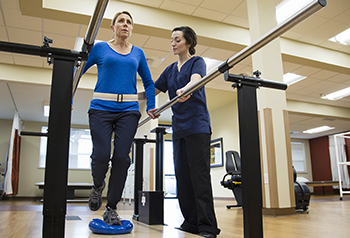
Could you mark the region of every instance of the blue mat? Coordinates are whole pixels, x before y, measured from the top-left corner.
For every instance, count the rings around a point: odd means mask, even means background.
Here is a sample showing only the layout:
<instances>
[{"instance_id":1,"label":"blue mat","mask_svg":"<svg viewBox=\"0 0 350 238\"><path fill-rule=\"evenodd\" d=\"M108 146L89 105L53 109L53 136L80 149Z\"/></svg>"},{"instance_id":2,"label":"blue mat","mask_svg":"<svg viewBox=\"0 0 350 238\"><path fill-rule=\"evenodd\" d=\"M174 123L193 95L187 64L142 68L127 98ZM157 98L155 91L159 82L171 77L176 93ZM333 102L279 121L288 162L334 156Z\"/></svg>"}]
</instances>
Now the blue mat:
<instances>
[{"instance_id":1,"label":"blue mat","mask_svg":"<svg viewBox=\"0 0 350 238\"><path fill-rule=\"evenodd\" d=\"M124 234L129 233L131 232L133 228L133 224L130 221L126 220L122 220L122 225L110 225L106 224L103 220L99 219L93 219L89 224L89 228L93 233L102 234Z\"/></svg>"}]
</instances>

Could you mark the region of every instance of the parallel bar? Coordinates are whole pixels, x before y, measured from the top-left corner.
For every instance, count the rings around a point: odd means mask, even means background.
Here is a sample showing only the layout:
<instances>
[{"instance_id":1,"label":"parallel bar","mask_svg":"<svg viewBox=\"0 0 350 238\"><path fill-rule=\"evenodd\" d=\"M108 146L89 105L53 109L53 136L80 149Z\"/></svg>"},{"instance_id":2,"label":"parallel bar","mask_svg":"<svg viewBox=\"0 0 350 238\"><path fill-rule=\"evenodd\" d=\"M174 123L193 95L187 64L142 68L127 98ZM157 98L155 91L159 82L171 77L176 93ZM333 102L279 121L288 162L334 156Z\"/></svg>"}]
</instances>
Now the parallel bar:
<instances>
[{"instance_id":1,"label":"parallel bar","mask_svg":"<svg viewBox=\"0 0 350 238\"><path fill-rule=\"evenodd\" d=\"M224 74L225 81L235 82L236 83L240 83L245 82L243 83L255 85L258 87L264 87L282 90L286 90L287 88L287 84L274 81L266 80L259 78L252 77L240 75L229 74L227 70Z\"/></svg>"},{"instance_id":2,"label":"parallel bar","mask_svg":"<svg viewBox=\"0 0 350 238\"><path fill-rule=\"evenodd\" d=\"M21 131L21 136L38 136L42 137L40 136L46 136L47 138L48 134L48 133L33 132Z\"/></svg>"},{"instance_id":3,"label":"parallel bar","mask_svg":"<svg viewBox=\"0 0 350 238\"><path fill-rule=\"evenodd\" d=\"M8 52L11 53L15 53L32 55L46 57L50 54L60 58L63 59L72 60L70 59L76 60L77 58L81 58L81 60L87 60L87 54L83 52L79 52L70 50L57 48L41 46L37 46L24 44L15 43L0 41L0 51Z\"/></svg>"},{"instance_id":4,"label":"parallel bar","mask_svg":"<svg viewBox=\"0 0 350 238\"><path fill-rule=\"evenodd\" d=\"M103 19L104 13L107 7L109 0L99 0L96 5L94 13L90 20L89 26L85 36L84 41L82 48L82 52L84 52L89 53L91 50L97 34L99 28ZM86 61L82 61L79 67L75 70L73 84L73 91L72 96L74 97L76 91L86 63Z\"/></svg>"},{"instance_id":5,"label":"parallel bar","mask_svg":"<svg viewBox=\"0 0 350 238\"><path fill-rule=\"evenodd\" d=\"M270 31L245 48L229 59L221 65L216 69L211 70L206 76L183 92L182 96L186 96L190 94L198 89L202 87L222 73L223 73L249 56L269 43L280 36L287 31L313 14L318 11L326 5L326 0L316 0L288 19L284 22L278 25ZM178 96L173 98L173 99L166 103L154 112L155 117L173 105L177 102ZM139 123L139 127L143 125L152 119L149 116Z\"/></svg>"},{"instance_id":6,"label":"parallel bar","mask_svg":"<svg viewBox=\"0 0 350 238\"><path fill-rule=\"evenodd\" d=\"M232 67L246 58L269 43L283 34L295 26L321 9L326 5L326 0L316 0L311 3L303 9L298 12L285 21L278 25L261 37L228 60L227 63L230 68ZM221 70L225 63L219 67L220 72L225 72L225 69Z\"/></svg>"}]
</instances>

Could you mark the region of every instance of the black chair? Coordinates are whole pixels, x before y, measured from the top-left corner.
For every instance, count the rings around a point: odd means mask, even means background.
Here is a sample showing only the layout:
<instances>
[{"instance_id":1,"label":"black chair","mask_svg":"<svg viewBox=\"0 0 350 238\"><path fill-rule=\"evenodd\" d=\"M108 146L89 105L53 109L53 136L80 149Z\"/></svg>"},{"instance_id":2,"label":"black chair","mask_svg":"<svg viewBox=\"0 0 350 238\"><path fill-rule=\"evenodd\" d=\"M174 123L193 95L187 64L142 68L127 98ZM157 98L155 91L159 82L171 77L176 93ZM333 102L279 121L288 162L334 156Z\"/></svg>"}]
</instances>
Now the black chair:
<instances>
[{"instance_id":1,"label":"black chair","mask_svg":"<svg viewBox=\"0 0 350 238\"><path fill-rule=\"evenodd\" d=\"M310 200L310 190L306 184L302 182L297 182L297 174L295 169L293 165L294 184L295 192L295 199L296 205L295 209L298 210L302 209L303 211L307 211L308 209L309 204Z\"/></svg>"},{"instance_id":2,"label":"black chair","mask_svg":"<svg viewBox=\"0 0 350 238\"><path fill-rule=\"evenodd\" d=\"M220 183L226 188L231 189L234 195L237 202L237 205L229 205L225 206L229 209L232 207L242 207L242 196L241 175L241 159L237 151L227 151L226 154L226 172L227 172ZM226 180L226 178L229 174L231 177L230 179Z\"/></svg>"}]
</instances>

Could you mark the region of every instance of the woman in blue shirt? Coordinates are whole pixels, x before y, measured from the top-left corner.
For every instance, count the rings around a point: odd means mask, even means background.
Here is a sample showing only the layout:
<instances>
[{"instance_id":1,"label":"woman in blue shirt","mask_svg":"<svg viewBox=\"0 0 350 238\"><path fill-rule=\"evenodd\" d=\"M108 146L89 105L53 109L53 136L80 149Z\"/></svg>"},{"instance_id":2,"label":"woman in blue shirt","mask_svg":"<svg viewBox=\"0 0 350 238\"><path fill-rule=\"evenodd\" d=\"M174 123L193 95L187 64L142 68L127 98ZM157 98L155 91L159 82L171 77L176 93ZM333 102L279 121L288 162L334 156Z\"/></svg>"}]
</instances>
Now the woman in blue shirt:
<instances>
[{"instance_id":1,"label":"woman in blue shirt","mask_svg":"<svg viewBox=\"0 0 350 238\"><path fill-rule=\"evenodd\" d=\"M111 29L114 35L113 39L107 42L96 43L93 47L90 53L83 74L93 65L96 64L98 71L98 77L89 109L89 121L93 146L91 167L93 180L94 185L90 193L89 204L90 209L94 211L98 210L102 204L102 192L105 186L105 178L111 161L111 166L107 197L107 202L103 217L104 221L110 225L121 225L120 219L116 211L116 207L121 198L125 183L130 162L129 154L132 142L137 129L138 123L140 116L137 91L137 73L141 76L147 100L147 109L148 115L154 118L153 114L155 103L155 96L154 85L144 52L139 48L129 43L128 39L131 35L133 28L133 23L132 16L127 11L116 13L112 21ZM111 139L114 132L114 148L112 158L111 155Z\"/></svg>"},{"instance_id":2,"label":"woman in blue shirt","mask_svg":"<svg viewBox=\"0 0 350 238\"><path fill-rule=\"evenodd\" d=\"M194 56L197 39L195 32L189 27L179 27L172 30L171 44L174 54L178 56L178 61L168 66L155 83L156 93L168 91L169 99L179 96L178 102L172 106L173 115L172 120L174 161L175 173L177 184L177 194L180 206L184 219L180 229L191 233L198 234L203 237L215 237L221 232L218 228L214 210L210 172L210 150L211 132L210 119L206 103L206 98L204 86L186 97L181 97L181 93L206 75L206 65L202 57Z\"/></svg>"}]
</instances>

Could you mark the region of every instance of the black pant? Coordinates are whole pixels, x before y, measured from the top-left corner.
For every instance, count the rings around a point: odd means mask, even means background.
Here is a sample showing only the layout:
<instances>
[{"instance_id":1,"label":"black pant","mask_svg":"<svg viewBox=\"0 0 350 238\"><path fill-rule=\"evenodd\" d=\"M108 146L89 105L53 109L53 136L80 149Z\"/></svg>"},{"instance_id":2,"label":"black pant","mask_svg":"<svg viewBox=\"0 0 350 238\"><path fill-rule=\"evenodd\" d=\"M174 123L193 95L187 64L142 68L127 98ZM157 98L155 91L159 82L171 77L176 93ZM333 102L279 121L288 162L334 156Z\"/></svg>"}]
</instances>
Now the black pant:
<instances>
[{"instance_id":1,"label":"black pant","mask_svg":"<svg viewBox=\"0 0 350 238\"><path fill-rule=\"evenodd\" d=\"M217 223L214 210L210 171L210 134L195 134L184 138L173 140L174 161L176 180L177 178L177 194L181 211L185 220L181 226L185 230L192 233L198 233L204 231L210 232L214 234L219 234L221 230L217 228Z\"/></svg>"},{"instance_id":2,"label":"black pant","mask_svg":"<svg viewBox=\"0 0 350 238\"><path fill-rule=\"evenodd\" d=\"M139 111L111 112L90 109L89 114L89 119L93 148L91 159L92 159L91 163L93 182L96 187L100 187L105 179L109 167L109 163L111 160L111 167L107 197L107 206L113 209L116 209L116 205L121 199L127 175L127 171L131 161L129 157L132 142L137 129L139 119L141 115ZM114 140L114 148L112 158L111 155L111 139L113 131L115 135Z\"/></svg>"}]
</instances>

